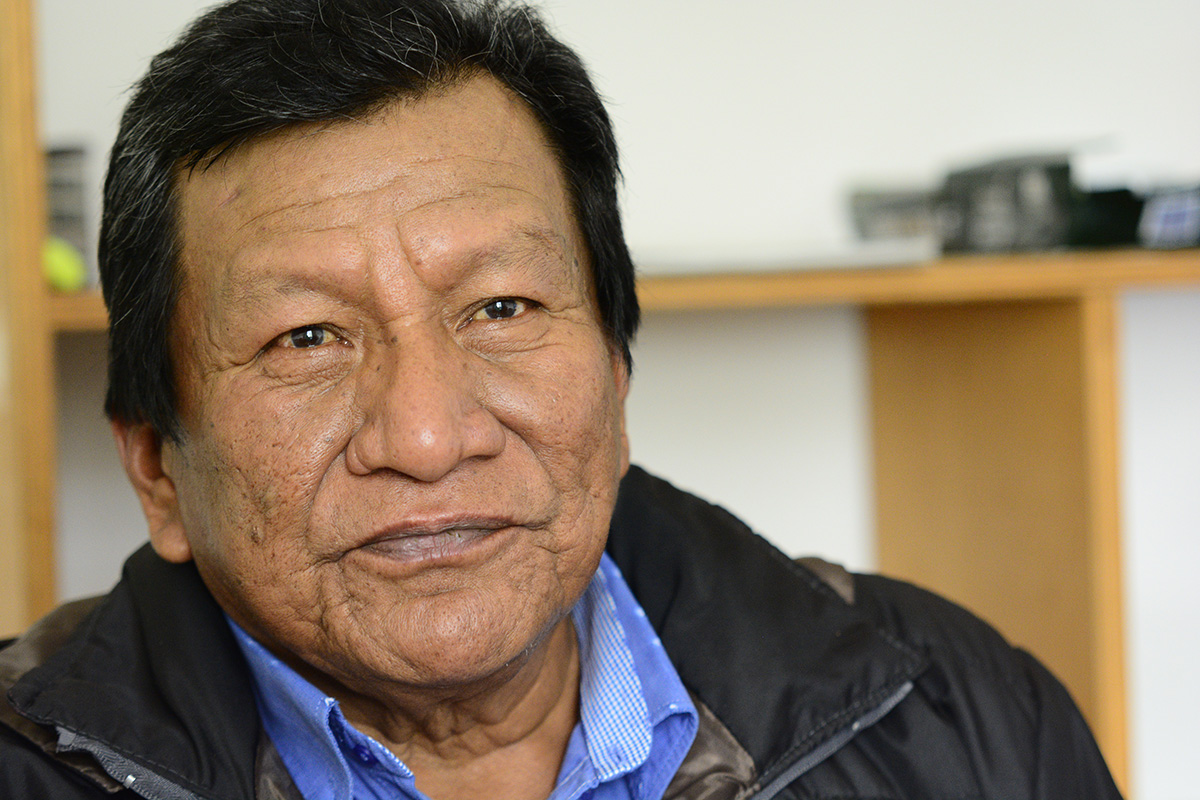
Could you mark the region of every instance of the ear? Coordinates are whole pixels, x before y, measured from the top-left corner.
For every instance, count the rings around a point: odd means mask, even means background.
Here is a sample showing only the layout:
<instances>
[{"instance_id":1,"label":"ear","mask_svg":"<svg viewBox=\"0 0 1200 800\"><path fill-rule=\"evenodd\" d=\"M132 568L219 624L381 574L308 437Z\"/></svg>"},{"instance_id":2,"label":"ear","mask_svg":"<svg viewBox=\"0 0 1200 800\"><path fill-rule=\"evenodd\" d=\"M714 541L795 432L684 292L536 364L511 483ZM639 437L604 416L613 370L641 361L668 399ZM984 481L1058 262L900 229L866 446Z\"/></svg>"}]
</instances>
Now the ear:
<instances>
[{"instance_id":1,"label":"ear","mask_svg":"<svg viewBox=\"0 0 1200 800\"><path fill-rule=\"evenodd\" d=\"M192 553L181 518L175 484L164 461L164 446L160 436L148 423L131 424L114 420L112 428L119 455L127 475L140 501L148 524L151 543L157 553L166 560L175 563L183 563L192 559Z\"/></svg>"},{"instance_id":2,"label":"ear","mask_svg":"<svg viewBox=\"0 0 1200 800\"><path fill-rule=\"evenodd\" d=\"M628 394L630 381L630 368L622 353L614 348L612 360L616 389L618 407L617 412L619 417L618 422L620 429L620 476L624 476L630 467L630 451L625 412L626 400Z\"/></svg>"}]
</instances>

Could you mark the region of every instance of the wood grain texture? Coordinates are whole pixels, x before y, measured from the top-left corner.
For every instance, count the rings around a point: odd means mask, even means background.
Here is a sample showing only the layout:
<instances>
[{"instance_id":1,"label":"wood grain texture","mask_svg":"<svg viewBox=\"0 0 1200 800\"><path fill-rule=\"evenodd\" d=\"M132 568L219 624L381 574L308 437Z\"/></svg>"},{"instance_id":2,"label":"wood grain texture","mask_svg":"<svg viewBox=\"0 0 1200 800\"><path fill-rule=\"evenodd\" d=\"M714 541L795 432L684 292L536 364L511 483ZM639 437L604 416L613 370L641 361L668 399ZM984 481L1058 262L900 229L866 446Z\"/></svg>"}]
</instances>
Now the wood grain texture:
<instances>
[{"instance_id":1,"label":"wood grain texture","mask_svg":"<svg viewBox=\"0 0 1200 800\"><path fill-rule=\"evenodd\" d=\"M45 227L43 157L36 130L32 13L28 0L0 0L0 232L0 255L3 259L2 320L4 384L0 391L6 447L3 480L6 485L0 543L4 591L0 607L0 634L17 631L51 607L55 599L53 542L54 404L52 336L40 266Z\"/></svg>"}]
</instances>

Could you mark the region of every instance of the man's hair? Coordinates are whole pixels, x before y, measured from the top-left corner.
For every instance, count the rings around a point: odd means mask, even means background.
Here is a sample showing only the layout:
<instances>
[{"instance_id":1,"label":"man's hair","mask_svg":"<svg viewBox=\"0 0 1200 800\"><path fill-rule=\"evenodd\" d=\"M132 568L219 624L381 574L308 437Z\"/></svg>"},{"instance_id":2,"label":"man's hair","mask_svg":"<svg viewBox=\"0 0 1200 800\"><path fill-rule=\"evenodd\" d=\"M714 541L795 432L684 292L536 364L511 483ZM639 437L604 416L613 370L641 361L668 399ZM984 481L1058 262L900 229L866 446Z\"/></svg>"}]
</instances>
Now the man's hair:
<instances>
[{"instance_id":1,"label":"man's hair","mask_svg":"<svg viewBox=\"0 0 1200 800\"><path fill-rule=\"evenodd\" d=\"M299 123L362 118L396 97L418 97L475 73L492 75L525 102L540 122L564 172L575 217L583 234L604 331L629 364L629 347L639 319L632 263L623 236L617 200L618 160L610 119L577 54L552 36L535 11L525 6L485 0L234 0L204 13L171 47L153 59L123 115L105 183L99 258L104 297L109 313L109 384L105 409L110 418L132 423L148 423L166 440L181 437L169 334L180 284L176 178L182 172L207 168L215 159L253 137Z\"/></svg>"}]
</instances>

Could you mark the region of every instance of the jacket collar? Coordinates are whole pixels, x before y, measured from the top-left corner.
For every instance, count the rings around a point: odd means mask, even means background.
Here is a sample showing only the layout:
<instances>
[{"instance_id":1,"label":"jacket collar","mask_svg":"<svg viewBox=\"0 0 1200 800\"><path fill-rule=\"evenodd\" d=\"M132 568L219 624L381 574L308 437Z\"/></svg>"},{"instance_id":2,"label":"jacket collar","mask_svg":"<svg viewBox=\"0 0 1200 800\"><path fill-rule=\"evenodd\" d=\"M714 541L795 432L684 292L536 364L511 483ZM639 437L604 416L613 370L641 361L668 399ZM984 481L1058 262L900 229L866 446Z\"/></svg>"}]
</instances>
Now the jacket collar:
<instances>
[{"instance_id":1,"label":"jacket collar","mask_svg":"<svg viewBox=\"0 0 1200 800\"><path fill-rule=\"evenodd\" d=\"M811 572L791 561L729 514L635 468L623 480L607 546L664 643L683 680L742 744L758 768L760 784L770 782L777 774L895 694L924 668L923 656L883 633L862 611L847 603Z\"/></svg>"},{"instance_id":2,"label":"jacket collar","mask_svg":"<svg viewBox=\"0 0 1200 800\"><path fill-rule=\"evenodd\" d=\"M191 565L172 565L160 559L147 545L125 562L124 578L66 642L38 667L26 673L7 693L13 708L30 721L87 739L191 792L219 800L253 797L254 763L260 726L248 674L221 612Z\"/></svg>"}]
</instances>

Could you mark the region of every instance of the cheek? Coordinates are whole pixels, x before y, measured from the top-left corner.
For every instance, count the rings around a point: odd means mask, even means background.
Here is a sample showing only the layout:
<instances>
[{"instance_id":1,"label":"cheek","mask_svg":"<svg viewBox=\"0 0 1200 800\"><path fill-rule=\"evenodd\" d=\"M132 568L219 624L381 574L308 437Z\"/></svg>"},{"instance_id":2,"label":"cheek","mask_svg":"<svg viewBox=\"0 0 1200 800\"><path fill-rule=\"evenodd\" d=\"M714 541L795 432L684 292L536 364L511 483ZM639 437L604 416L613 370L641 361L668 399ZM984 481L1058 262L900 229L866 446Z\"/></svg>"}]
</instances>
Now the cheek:
<instances>
[{"instance_id":1,"label":"cheek","mask_svg":"<svg viewBox=\"0 0 1200 800\"><path fill-rule=\"evenodd\" d=\"M320 560L312 544L309 523L314 494L322 479L320 450L304 444L323 440L308 435L303 426L290 424L287 419L266 417L272 424L248 425L239 420L216 426L200 451L203 468L193 470L193 478L180 494L181 510L196 566L219 604L247 629L261 629L262 609L270 609L274 620L307 621L319 605L319 586L314 580Z\"/></svg>"},{"instance_id":2,"label":"cheek","mask_svg":"<svg viewBox=\"0 0 1200 800\"><path fill-rule=\"evenodd\" d=\"M619 407L611 365L605 353L597 346L583 347L572 341L547 350L517 370L490 373L485 381L485 403L498 419L527 442L545 453L563 457L589 457L607 446L619 422Z\"/></svg>"},{"instance_id":3,"label":"cheek","mask_svg":"<svg viewBox=\"0 0 1200 800\"><path fill-rule=\"evenodd\" d=\"M587 529L594 525L606 525L624 463L622 409L611 360L601 341L585 347L576 343L558 348L519 372L492 375L486 383L490 410L515 436L551 482L562 503L563 512Z\"/></svg>"},{"instance_id":4,"label":"cheek","mask_svg":"<svg viewBox=\"0 0 1200 800\"><path fill-rule=\"evenodd\" d=\"M329 467L339 453L346 415L336 410L340 404L331 395L320 399L240 393L235 383L224 391L214 391L206 401L207 428L189 436L189 471L191 478L180 487L180 499L189 536L200 539L193 547L234 560L250 555L276 561L283 551L302 549L312 503ZM243 397L239 402L223 402L222 397Z\"/></svg>"}]
</instances>

